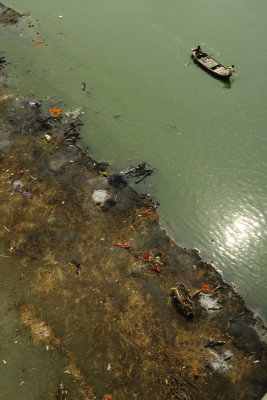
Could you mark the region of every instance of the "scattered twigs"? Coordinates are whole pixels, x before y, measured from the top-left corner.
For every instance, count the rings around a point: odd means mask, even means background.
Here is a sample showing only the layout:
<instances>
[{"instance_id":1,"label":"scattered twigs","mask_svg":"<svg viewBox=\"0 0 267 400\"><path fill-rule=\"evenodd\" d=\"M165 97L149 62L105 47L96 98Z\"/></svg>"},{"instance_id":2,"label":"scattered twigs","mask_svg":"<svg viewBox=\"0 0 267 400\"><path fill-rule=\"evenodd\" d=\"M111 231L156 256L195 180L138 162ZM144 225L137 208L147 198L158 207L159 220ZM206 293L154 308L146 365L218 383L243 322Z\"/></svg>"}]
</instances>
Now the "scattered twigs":
<instances>
[{"instance_id":1,"label":"scattered twigs","mask_svg":"<svg viewBox=\"0 0 267 400\"><path fill-rule=\"evenodd\" d=\"M199 388L191 382L184 374L182 368L178 371L178 375L171 374L162 382L158 376L156 376L165 395L167 395L169 399L174 400L195 400L194 391Z\"/></svg>"}]
</instances>

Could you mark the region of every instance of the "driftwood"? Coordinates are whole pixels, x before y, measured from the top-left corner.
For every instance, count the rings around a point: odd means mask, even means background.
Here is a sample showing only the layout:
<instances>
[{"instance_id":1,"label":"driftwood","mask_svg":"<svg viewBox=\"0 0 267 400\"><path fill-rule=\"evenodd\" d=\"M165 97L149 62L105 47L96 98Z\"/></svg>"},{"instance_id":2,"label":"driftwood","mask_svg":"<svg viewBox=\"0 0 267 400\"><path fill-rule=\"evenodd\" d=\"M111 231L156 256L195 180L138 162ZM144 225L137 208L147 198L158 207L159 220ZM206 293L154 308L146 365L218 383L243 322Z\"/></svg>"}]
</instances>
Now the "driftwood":
<instances>
[{"instance_id":1,"label":"driftwood","mask_svg":"<svg viewBox=\"0 0 267 400\"><path fill-rule=\"evenodd\" d=\"M152 174L153 170L154 169L148 168L146 168L146 162L142 162L136 167L132 167L124 171L121 171L121 174L124 175L129 175L133 177L138 177L139 179L135 182L136 184L140 182L146 178L148 176Z\"/></svg>"},{"instance_id":2,"label":"driftwood","mask_svg":"<svg viewBox=\"0 0 267 400\"><path fill-rule=\"evenodd\" d=\"M188 290L182 282L175 287L172 288L173 297L176 301L178 307L187 318L191 317L195 314L195 309L193 299Z\"/></svg>"}]
</instances>

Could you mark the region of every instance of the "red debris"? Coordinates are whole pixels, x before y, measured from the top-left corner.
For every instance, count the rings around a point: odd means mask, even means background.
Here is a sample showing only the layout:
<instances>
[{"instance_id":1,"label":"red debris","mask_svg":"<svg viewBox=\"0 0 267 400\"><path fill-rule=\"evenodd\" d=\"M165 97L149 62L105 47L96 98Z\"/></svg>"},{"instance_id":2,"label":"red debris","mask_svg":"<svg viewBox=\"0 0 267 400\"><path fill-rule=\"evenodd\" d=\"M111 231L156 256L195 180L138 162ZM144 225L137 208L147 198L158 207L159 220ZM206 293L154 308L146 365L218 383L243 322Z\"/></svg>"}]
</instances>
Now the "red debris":
<instances>
[{"instance_id":1,"label":"red debris","mask_svg":"<svg viewBox=\"0 0 267 400\"><path fill-rule=\"evenodd\" d=\"M144 259L148 259L149 257L149 256L146 252L143 256Z\"/></svg>"},{"instance_id":2,"label":"red debris","mask_svg":"<svg viewBox=\"0 0 267 400\"><path fill-rule=\"evenodd\" d=\"M129 243L125 242L126 243L116 243L115 246L122 248L128 248L126 249L130 248L130 247Z\"/></svg>"},{"instance_id":3,"label":"red debris","mask_svg":"<svg viewBox=\"0 0 267 400\"><path fill-rule=\"evenodd\" d=\"M158 273L161 273L162 272L162 268L157 266L156 264L153 268L154 271Z\"/></svg>"},{"instance_id":4,"label":"red debris","mask_svg":"<svg viewBox=\"0 0 267 400\"><path fill-rule=\"evenodd\" d=\"M194 374L194 375L196 379L199 378L200 375L198 371L197 370Z\"/></svg>"},{"instance_id":5,"label":"red debris","mask_svg":"<svg viewBox=\"0 0 267 400\"><path fill-rule=\"evenodd\" d=\"M148 215L152 215L153 213L154 212L150 209L145 209L144 212L145 213Z\"/></svg>"}]
</instances>

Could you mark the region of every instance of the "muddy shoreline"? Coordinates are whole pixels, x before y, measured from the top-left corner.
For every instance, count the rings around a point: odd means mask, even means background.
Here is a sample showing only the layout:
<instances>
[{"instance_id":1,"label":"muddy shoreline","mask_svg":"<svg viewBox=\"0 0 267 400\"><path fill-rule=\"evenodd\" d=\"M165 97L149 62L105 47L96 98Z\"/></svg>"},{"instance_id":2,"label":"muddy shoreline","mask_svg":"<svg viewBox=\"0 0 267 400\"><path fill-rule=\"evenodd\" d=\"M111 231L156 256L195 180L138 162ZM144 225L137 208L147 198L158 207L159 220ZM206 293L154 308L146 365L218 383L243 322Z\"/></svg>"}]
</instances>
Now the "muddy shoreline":
<instances>
[{"instance_id":1,"label":"muddy shoreline","mask_svg":"<svg viewBox=\"0 0 267 400\"><path fill-rule=\"evenodd\" d=\"M48 351L55 360L53 373L57 379L47 393L40 387L36 398L67 399L125 399L191 400L195 399L260 400L267 391L267 332L261 320L255 317L232 287L224 282L213 266L203 261L195 250L181 248L169 238L161 227L155 205L152 200L136 193L122 177L111 174L106 163L97 163L79 138L80 118L74 113L57 116L42 112L42 106L28 104L28 100L9 92L6 73L2 67L0 94L1 227L1 291L8 297L9 306L5 314L15 313L18 322L16 328L16 341L22 341L25 335L29 335L32 346ZM188 298L184 300L185 309L193 307L193 316L188 317L174 297L172 289L184 284ZM31 394L31 379L28 375L28 390ZM9 285L2 284L8 278ZM24 369L28 368L26 359Z\"/></svg>"}]
</instances>

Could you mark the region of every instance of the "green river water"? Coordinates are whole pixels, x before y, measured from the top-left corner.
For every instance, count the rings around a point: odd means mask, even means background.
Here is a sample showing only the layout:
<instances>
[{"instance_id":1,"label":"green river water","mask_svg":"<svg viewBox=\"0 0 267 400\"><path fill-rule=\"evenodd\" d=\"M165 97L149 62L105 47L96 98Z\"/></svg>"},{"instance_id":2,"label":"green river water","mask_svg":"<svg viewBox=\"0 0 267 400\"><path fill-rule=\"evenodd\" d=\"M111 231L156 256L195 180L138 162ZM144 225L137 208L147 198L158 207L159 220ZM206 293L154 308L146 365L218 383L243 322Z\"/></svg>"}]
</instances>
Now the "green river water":
<instances>
[{"instance_id":1,"label":"green river water","mask_svg":"<svg viewBox=\"0 0 267 400\"><path fill-rule=\"evenodd\" d=\"M18 26L0 27L1 48L10 64L7 69L12 79L13 88L31 99L44 100L48 95L63 99L63 111L80 108L84 111L82 136L90 146L90 152L98 159L110 161L114 170L118 171L145 160L155 168L155 173L140 185L140 190L155 195L160 203L159 211L162 223L170 235L184 247L198 247L206 259L213 260L228 282L234 283L250 307L267 321L266 178L266 104L267 82L265 74L267 63L265 47L267 7L266 0L228 0L223 1L172 0L161 2L154 0L90 0L62 1L10 0L4 3L23 13L30 13ZM236 64L236 73L228 84L214 78L194 64L190 57L190 48L198 44L225 64ZM86 82L86 91L81 90L81 82ZM35 41L46 41L37 47Z\"/></svg>"}]
</instances>

